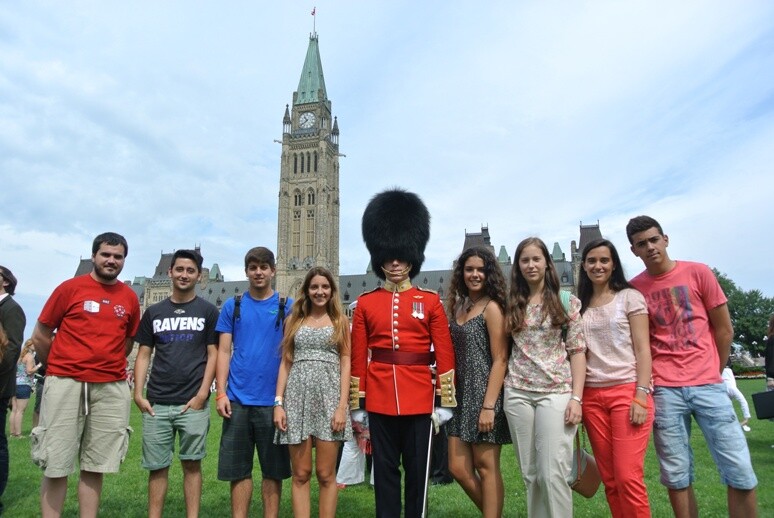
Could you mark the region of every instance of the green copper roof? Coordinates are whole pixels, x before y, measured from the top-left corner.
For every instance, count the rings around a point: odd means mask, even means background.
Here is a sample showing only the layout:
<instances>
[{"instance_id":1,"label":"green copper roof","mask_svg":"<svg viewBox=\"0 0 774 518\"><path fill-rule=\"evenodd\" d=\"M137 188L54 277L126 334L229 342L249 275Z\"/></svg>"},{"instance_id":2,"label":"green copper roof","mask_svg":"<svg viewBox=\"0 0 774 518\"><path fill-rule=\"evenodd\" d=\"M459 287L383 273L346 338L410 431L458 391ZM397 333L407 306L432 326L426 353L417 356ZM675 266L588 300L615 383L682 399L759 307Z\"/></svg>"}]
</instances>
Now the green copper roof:
<instances>
[{"instance_id":1,"label":"green copper roof","mask_svg":"<svg viewBox=\"0 0 774 518\"><path fill-rule=\"evenodd\" d=\"M562 261L566 258L565 257L558 242L555 242L554 245L552 253L552 258L554 262L558 261Z\"/></svg>"},{"instance_id":2,"label":"green copper roof","mask_svg":"<svg viewBox=\"0 0 774 518\"><path fill-rule=\"evenodd\" d=\"M310 36L309 44L297 91L297 96L295 100L295 105L310 103L327 100L327 95L319 51L317 34Z\"/></svg>"},{"instance_id":3,"label":"green copper roof","mask_svg":"<svg viewBox=\"0 0 774 518\"><path fill-rule=\"evenodd\" d=\"M510 264L511 260L504 245L501 245L500 250L498 256L498 262L502 264Z\"/></svg>"}]
</instances>

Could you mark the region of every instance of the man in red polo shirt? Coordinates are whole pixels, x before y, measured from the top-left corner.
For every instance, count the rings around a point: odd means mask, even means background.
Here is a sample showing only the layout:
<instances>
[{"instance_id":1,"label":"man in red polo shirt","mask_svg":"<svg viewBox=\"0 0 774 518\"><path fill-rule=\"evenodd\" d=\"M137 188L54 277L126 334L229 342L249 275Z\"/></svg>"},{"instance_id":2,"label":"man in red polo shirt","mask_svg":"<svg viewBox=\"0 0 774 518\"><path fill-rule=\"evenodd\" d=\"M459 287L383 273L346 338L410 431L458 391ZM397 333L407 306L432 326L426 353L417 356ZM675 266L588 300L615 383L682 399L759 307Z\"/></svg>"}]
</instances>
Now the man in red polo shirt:
<instances>
[{"instance_id":1,"label":"man in red polo shirt","mask_svg":"<svg viewBox=\"0 0 774 518\"><path fill-rule=\"evenodd\" d=\"M67 491L67 477L76 470L76 459L80 465L80 477L78 491L81 517L97 516L102 488L103 473L117 472L128 448L129 428L130 393L126 379L126 356L131 352L140 317L139 301L129 286L118 281L129 248L123 236L109 232L95 237L92 249L93 272L66 281L57 287L45 305L34 330L33 338L38 356L47 366L47 377L44 390L45 403L42 408L39 425L32 432L32 460L45 471L41 486L41 510L43 518L61 515Z\"/></svg>"}]
</instances>

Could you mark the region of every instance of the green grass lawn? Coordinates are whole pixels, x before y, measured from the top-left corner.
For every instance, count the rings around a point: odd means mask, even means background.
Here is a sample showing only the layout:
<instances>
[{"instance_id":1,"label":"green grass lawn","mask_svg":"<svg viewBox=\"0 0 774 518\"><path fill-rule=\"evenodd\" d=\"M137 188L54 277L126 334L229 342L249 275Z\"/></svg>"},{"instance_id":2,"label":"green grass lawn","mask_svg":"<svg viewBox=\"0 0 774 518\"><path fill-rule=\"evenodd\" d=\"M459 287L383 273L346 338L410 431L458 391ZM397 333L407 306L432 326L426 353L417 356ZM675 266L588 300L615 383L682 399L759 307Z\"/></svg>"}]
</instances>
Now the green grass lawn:
<instances>
[{"instance_id":1,"label":"green grass lawn","mask_svg":"<svg viewBox=\"0 0 774 518\"><path fill-rule=\"evenodd\" d=\"M140 467L141 427L139 412L133 407L131 421L135 432L132 437L128 456L119 474L105 476L101 510L101 516L141 517L146 515L147 473ZM39 495L40 471L29 461L29 439L8 439L11 458L9 482L3 499L7 518L39 516ZM750 423L752 431L746 434L757 476L761 483L758 490L760 516L766 516L774 507L774 489L769 482L774 479L774 423L753 418ZM700 431L694 425L693 444L697 467L695 489L702 518L727 516L725 487L721 485ZM230 512L229 485L216 479L217 457L221 420L213 411L212 427L208 443L208 456L203 463L204 481L201 517L229 516ZM480 514L456 484L431 487L429 504L430 516L453 517L474 517ZM512 446L502 450L502 465L506 491L504 517L526 517L525 492ZM374 516L373 491L366 483L340 491L338 517ZM666 490L660 484L656 457L651 444L647 453L645 470L653 517L671 516ZM165 509L167 516L184 516L184 502L182 492L182 474L178 463L170 471L170 486ZM575 515L582 517L610 516L601 488L595 497L588 500L575 495ZM72 476L70 481L64 516L77 516L76 476ZM751 394L764 389L764 380L738 381L752 408ZM289 484L286 480L283 491L281 517L292 517ZM252 515L261 516L259 483L254 493ZM25 421L24 433L29 435L31 414L29 407ZM313 513L316 513L316 483L313 482Z\"/></svg>"}]
</instances>

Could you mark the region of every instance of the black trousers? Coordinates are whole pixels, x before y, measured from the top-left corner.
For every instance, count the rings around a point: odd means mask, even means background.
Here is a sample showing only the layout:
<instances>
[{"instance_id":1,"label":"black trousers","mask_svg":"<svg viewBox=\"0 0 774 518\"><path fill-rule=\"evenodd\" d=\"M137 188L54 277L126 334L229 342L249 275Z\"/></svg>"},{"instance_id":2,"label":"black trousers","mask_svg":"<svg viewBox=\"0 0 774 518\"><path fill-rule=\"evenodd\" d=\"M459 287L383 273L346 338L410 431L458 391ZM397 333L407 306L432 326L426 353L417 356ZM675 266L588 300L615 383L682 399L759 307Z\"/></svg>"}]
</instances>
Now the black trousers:
<instances>
[{"instance_id":1,"label":"black trousers","mask_svg":"<svg viewBox=\"0 0 774 518\"><path fill-rule=\"evenodd\" d=\"M429 414L402 416L392 416L374 413L369 413L369 426L372 445L376 510L376 518L399 518L401 514L401 477L400 472L401 458L405 477L404 486L405 518L419 518L423 510L423 502L427 481L427 465L430 437L432 426Z\"/></svg>"},{"instance_id":2,"label":"black trousers","mask_svg":"<svg viewBox=\"0 0 774 518\"><path fill-rule=\"evenodd\" d=\"M0 398L0 412L2 428L0 428L0 497L2 497L7 484L9 473L9 454L7 438L5 433L6 425L6 415L10 398ZM3 512L3 505L0 501L0 516Z\"/></svg>"}]
</instances>

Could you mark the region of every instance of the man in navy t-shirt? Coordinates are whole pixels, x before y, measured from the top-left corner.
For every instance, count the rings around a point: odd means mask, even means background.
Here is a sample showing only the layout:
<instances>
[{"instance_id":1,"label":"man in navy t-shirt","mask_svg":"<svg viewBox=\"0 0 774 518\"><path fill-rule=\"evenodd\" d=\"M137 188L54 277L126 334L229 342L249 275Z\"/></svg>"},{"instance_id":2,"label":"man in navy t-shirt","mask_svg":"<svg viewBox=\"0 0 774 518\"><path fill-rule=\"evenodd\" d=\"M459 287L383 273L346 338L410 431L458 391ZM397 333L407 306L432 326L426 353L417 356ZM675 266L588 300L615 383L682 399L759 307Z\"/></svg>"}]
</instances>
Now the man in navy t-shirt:
<instances>
[{"instance_id":1,"label":"man in navy t-shirt","mask_svg":"<svg viewBox=\"0 0 774 518\"><path fill-rule=\"evenodd\" d=\"M135 339L140 345L134 369L135 375L134 401L143 414L142 463L144 468L150 470L148 488L148 517L162 517L167 486L168 472L174 450L175 434L179 437L179 456L183 470L186 507L188 516L198 516L202 489L201 460L206 454L206 443L209 426L209 413L208 400L215 371L217 336L215 329L218 317L216 306L195 295L195 287L200 278L203 259L196 250L179 250L174 253L168 274L172 280L172 293L170 297L149 307L144 313ZM154 351L153 366L147 384L147 394L142 396L151 356Z\"/></svg>"}]
</instances>

